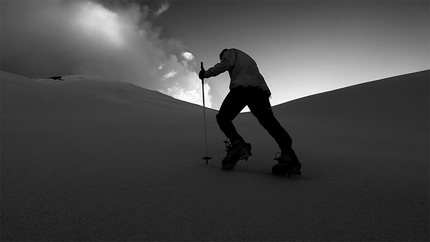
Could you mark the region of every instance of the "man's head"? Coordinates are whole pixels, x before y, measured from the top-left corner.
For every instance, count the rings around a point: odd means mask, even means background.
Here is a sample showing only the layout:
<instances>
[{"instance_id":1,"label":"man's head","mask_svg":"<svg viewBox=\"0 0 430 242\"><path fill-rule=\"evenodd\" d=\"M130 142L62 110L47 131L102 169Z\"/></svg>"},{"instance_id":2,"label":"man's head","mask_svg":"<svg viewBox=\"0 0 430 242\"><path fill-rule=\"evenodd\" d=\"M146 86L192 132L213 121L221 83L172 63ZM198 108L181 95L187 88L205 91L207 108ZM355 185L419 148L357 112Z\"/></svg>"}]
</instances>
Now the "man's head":
<instances>
[{"instance_id":1,"label":"man's head","mask_svg":"<svg viewBox=\"0 0 430 242\"><path fill-rule=\"evenodd\" d=\"M220 60L221 60L224 53L224 52L228 50L227 48L223 50L222 51L219 56Z\"/></svg>"}]
</instances>

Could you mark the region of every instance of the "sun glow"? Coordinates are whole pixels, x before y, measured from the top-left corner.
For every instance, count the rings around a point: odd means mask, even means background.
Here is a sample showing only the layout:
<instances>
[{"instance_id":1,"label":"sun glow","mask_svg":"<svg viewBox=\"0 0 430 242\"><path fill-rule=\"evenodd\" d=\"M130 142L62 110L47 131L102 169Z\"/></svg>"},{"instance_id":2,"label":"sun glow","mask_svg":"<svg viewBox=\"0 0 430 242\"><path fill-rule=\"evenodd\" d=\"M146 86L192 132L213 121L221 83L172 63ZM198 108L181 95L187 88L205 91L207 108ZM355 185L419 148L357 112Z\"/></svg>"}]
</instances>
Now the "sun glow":
<instances>
[{"instance_id":1,"label":"sun glow","mask_svg":"<svg viewBox=\"0 0 430 242\"><path fill-rule=\"evenodd\" d=\"M122 32L121 25L119 17L116 13L110 11L102 6L92 2L86 2L85 4L81 5L81 9L76 17L76 22L78 26L82 28L85 32L91 36L101 35L112 43L118 46L122 46L124 43L124 39L122 36Z\"/></svg>"}]
</instances>

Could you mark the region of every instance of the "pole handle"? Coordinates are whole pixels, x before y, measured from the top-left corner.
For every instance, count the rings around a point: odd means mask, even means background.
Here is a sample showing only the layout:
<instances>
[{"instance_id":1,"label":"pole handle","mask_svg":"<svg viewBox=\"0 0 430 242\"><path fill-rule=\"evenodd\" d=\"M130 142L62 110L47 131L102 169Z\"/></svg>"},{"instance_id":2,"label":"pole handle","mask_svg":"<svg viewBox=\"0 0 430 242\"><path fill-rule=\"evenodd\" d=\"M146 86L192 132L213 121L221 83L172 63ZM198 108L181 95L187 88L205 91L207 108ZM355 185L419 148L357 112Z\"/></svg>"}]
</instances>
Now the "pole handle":
<instances>
[{"instance_id":1,"label":"pole handle","mask_svg":"<svg viewBox=\"0 0 430 242\"><path fill-rule=\"evenodd\" d=\"M204 71L203 62L201 62L201 71ZM202 80L202 85L204 83L204 79L202 77L201 82Z\"/></svg>"}]
</instances>

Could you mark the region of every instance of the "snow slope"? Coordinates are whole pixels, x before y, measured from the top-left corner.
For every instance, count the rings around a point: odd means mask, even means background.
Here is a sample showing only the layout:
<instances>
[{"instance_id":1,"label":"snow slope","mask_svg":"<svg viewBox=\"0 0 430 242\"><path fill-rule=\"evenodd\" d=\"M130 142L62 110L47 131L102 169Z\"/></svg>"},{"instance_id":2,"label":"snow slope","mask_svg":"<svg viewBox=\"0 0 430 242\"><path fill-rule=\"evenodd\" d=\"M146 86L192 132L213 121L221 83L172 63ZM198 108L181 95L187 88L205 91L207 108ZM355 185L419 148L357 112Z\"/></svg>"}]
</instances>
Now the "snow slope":
<instances>
[{"instance_id":1,"label":"snow slope","mask_svg":"<svg viewBox=\"0 0 430 242\"><path fill-rule=\"evenodd\" d=\"M209 137L209 155L214 158L205 166L202 107L176 100L165 95L120 82L108 81L86 76L63 76L61 80L53 78L34 80L1 71L1 240L71 240L102 241L135 240L333 240L428 241L429 235L429 70L354 86L297 100L274 107L275 114L294 139L294 147L302 162L303 178L297 179L270 175L274 152L278 151L276 144L250 113L240 114L235 123L239 131L253 146L254 157L247 162L239 162L235 172L220 171L220 162L224 155L222 142L224 138L215 121L216 111L207 110Z\"/></svg>"}]
</instances>

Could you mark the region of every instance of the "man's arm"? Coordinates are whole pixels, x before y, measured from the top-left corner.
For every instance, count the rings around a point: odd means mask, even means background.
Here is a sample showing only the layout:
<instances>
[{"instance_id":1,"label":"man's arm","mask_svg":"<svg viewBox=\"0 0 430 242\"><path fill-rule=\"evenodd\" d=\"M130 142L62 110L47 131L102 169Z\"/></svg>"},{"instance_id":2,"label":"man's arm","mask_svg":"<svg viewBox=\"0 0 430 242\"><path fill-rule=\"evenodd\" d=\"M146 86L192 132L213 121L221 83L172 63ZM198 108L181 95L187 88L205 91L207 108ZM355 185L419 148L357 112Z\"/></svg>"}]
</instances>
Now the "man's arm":
<instances>
[{"instance_id":1,"label":"man's arm","mask_svg":"<svg viewBox=\"0 0 430 242\"><path fill-rule=\"evenodd\" d=\"M207 78L216 76L230 69L234 64L236 59L236 54L235 56L234 50L227 50L229 51L225 51L224 54L221 59L221 62L216 64L214 67L210 68L204 72L204 77Z\"/></svg>"}]
</instances>

